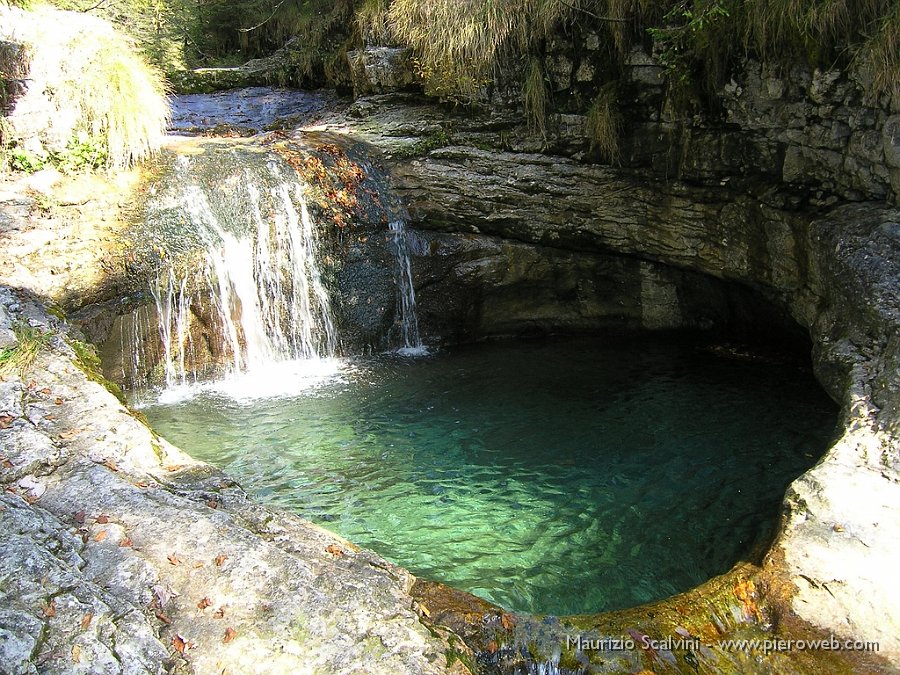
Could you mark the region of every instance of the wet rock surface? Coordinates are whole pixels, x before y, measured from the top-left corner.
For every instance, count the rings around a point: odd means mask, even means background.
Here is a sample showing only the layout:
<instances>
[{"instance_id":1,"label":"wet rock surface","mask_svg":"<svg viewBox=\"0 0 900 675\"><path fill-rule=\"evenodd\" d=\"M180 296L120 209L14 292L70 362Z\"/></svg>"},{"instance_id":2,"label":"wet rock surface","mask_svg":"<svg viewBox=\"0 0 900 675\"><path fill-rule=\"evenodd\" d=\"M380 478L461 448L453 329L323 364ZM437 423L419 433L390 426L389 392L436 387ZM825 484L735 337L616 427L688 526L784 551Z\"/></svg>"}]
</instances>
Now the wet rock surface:
<instances>
[{"instance_id":1,"label":"wet rock surface","mask_svg":"<svg viewBox=\"0 0 900 675\"><path fill-rule=\"evenodd\" d=\"M0 386L0 484L0 536L4 553L0 565L0 654L5 672L274 672L419 673L466 672L462 666L448 667L445 640L423 625L409 591L415 580L409 573L301 519L254 504L234 482L210 466L195 461L154 434L78 366L64 328L38 306L3 289L2 300L11 321L28 321L49 335L47 346L27 370L5 371Z\"/></svg>"}]
</instances>

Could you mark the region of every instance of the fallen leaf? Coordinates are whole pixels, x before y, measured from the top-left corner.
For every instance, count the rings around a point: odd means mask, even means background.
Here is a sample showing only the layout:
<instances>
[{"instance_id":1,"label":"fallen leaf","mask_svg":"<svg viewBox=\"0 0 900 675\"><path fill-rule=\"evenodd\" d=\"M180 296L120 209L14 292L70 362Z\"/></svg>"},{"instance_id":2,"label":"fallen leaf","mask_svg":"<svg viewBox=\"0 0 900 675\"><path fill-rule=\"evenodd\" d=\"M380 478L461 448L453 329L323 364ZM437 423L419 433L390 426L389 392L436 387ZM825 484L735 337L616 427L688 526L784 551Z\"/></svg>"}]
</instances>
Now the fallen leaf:
<instances>
[{"instance_id":1,"label":"fallen leaf","mask_svg":"<svg viewBox=\"0 0 900 675\"><path fill-rule=\"evenodd\" d=\"M206 503L207 506L212 509L217 509L219 505L217 501L215 500L208 500Z\"/></svg>"},{"instance_id":2,"label":"fallen leaf","mask_svg":"<svg viewBox=\"0 0 900 675\"><path fill-rule=\"evenodd\" d=\"M2 462L2 466L7 469L11 469L15 467L14 466L12 462L8 459L4 458Z\"/></svg>"},{"instance_id":3,"label":"fallen leaf","mask_svg":"<svg viewBox=\"0 0 900 675\"><path fill-rule=\"evenodd\" d=\"M203 597L197 604L198 609L203 610L209 607L213 604L211 600L207 597Z\"/></svg>"},{"instance_id":4,"label":"fallen leaf","mask_svg":"<svg viewBox=\"0 0 900 675\"><path fill-rule=\"evenodd\" d=\"M85 428L78 427L60 433L58 437L62 440L67 440L73 438L78 435L84 432Z\"/></svg>"},{"instance_id":5,"label":"fallen leaf","mask_svg":"<svg viewBox=\"0 0 900 675\"><path fill-rule=\"evenodd\" d=\"M177 633L173 638L172 645L178 653L183 654L186 648L187 644L183 637Z\"/></svg>"},{"instance_id":6,"label":"fallen leaf","mask_svg":"<svg viewBox=\"0 0 900 675\"><path fill-rule=\"evenodd\" d=\"M109 521L109 517L106 515L102 514L96 518L95 523L98 524L107 524Z\"/></svg>"},{"instance_id":7,"label":"fallen leaf","mask_svg":"<svg viewBox=\"0 0 900 675\"><path fill-rule=\"evenodd\" d=\"M164 609L165 607L171 599L178 596L179 594L167 585L157 584L152 587L154 597L151 605L155 605L158 609Z\"/></svg>"},{"instance_id":8,"label":"fallen leaf","mask_svg":"<svg viewBox=\"0 0 900 675\"><path fill-rule=\"evenodd\" d=\"M177 566L181 564L180 560L175 553L170 553L167 557L168 562L173 566Z\"/></svg>"},{"instance_id":9,"label":"fallen leaf","mask_svg":"<svg viewBox=\"0 0 900 675\"><path fill-rule=\"evenodd\" d=\"M94 616L92 612L88 612L84 614L84 615L81 621L81 630L87 630L91 623Z\"/></svg>"},{"instance_id":10,"label":"fallen leaf","mask_svg":"<svg viewBox=\"0 0 900 675\"><path fill-rule=\"evenodd\" d=\"M41 495L30 494L29 492L24 498L27 504L32 505L36 503L39 499Z\"/></svg>"},{"instance_id":11,"label":"fallen leaf","mask_svg":"<svg viewBox=\"0 0 900 675\"><path fill-rule=\"evenodd\" d=\"M155 617L166 625L171 625L172 621L170 617L168 617L165 613L158 609L154 610Z\"/></svg>"},{"instance_id":12,"label":"fallen leaf","mask_svg":"<svg viewBox=\"0 0 900 675\"><path fill-rule=\"evenodd\" d=\"M501 615L501 624L504 630L510 631L516 624L516 619L510 614L505 613Z\"/></svg>"},{"instance_id":13,"label":"fallen leaf","mask_svg":"<svg viewBox=\"0 0 900 675\"><path fill-rule=\"evenodd\" d=\"M51 395L51 391L49 387L45 387L41 389L40 388L39 393L40 393L47 396Z\"/></svg>"},{"instance_id":14,"label":"fallen leaf","mask_svg":"<svg viewBox=\"0 0 900 675\"><path fill-rule=\"evenodd\" d=\"M832 530L837 533L842 533L846 530L845 529L841 524L834 524Z\"/></svg>"},{"instance_id":15,"label":"fallen leaf","mask_svg":"<svg viewBox=\"0 0 900 675\"><path fill-rule=\"evenodd\" d=\"M237 634L235 630L231 627L227 627L225 631L223 642L225 644L232 642L236 638Z\"/></svg>"},{"instance_id":16,"label":"fallen leaf","mask_svg":"<svg viewBox=\"0 0 900 675\"><path fill-rule=\"evenodd\" d=\"M132 539L126 536L119 543L119 547L128 548L132 547L133 543Z\"/></svg>"},{"instance_id":17,"label":"fallen leaf","mask_svg":"<svg viewBox=\"0 0 900 675\"><path fill-rule=\"evenodd\" d=\"M61 405L64 403L64 399L61 397L57 397L55 400L55 404L57 405Z\"/></svg>"},{"instance_id":18,"label":"fallen leaf","mask_svg":"<svg viewBox=\"0 0 900 675\"><path fill-rule=\"evenodd\" d=\"M148 483L144 481L138 481L134 483L135 486L139 488L145 488L150 487Z\"/></svg>"},{"instance_id":19,"label":"fallen leaf","mask_svg":"<svg viewBox=\"0 0 900 675\"><path fill-rule=\"evenodd\" d=\"M328 553L335 557L339 557L344 555L344 551L339 547L335 544L331 544L325 549Z\"/></svg>"},{"instance_id":20,"label":"fallen leaf","mask_svg":"<svg viewBox=\"0 0 900 675\"><path fill-rule=\"evenodd\" d=\"M119 468L115 462L111 459L107 459L101 464L114 472L119 472Z\"/></svg>"},{"instance_id":21,"label":"fallen leaf","mask_svg":"<svg viewBox=\"0 0 900 675\"><path fill-rule=\"evenodd\" d=\"M0 415L0 429L6 429L11 425L15 418L10 415Z\"/></svg>"},{"instance_id":22,"label":"fallen leaf","mask_svg":"<svg viewBox=\"0 0 900 675\"><path fill-rule=\"evenodd\" d=\"M101 531L97 533L94 537L94 541L97 542L101 542L105 539L106 539L108 535L108 531L106 530L101 530Z\"/></svg>"},{"instance_id":23,"label":"fallen leaf","mask_svg":"<svg viewBox=\"0 0 900 675\"><path fill-rule=\"evenodd\" d=\"M85 521L86 515L84 510L77 512L73 514L73 519L75 523L79 525L83 525Z\"/></svg>"},{"instance_id":24,"label":"fallen leaf","mask_svg":"<svg viewBox=\"0 0 900 675\"><path fill-rule=\"evenodd\" d=\"M206 565L201 561L197 561L192 565L193 569L199 569L204 567Z\"/></svg>"},{"instance_id":25,"label":"fallen leaf","mask_svg":"<svg viewBox=\"0 0 900 675\"><path fill-rule=\"evenodd\" d=\"M55 599L51 599L49 603L45 604L42 608L42 611L45 617L51 618L56 616L56 604Z\"/></svg>"},{"instance_id":26,"label":"fallen leaf","mask_svg":"<svg viewBox=\"0 0 900 675\"><path fill-rule=\"evenodd\" d=\"M227 560L228 556L224 554L219 554L214 560L214 562L217 567L221 567L224 563Z\"/></svg>"},{"instance_id":27,"label":"fallen leaf","mask_svg":"<svg viewBox=\"0 0 900 675\"><path fill-rule=\"evenodd\" d=\"M184 468L185 465L181 464L176 464L174 465L169 465L164 467L167 472L175 472L183 468Z\"/></svg>"},{"instance_id":28,"label":"fallen leaf","mask_svg":"<svg viewBox=\"0 0 900 675\"><path fill-rule=\"evenodd\" d=\"M492 654L497 652L498 651L498 647L497 642L492 640L488 644L486 648L488 652Z\"/></svg>"},{"instance_id":29,"label":"fallen leaf","mask_svg":"<svg viewBox=\"0 0 900 675\"><path fill-rule=\"evenodd\" d=\"M80 663L81 659L81 646L77 645L73 645L71 652L71 658L74 663Z\"/></svg>"}]
</instances>

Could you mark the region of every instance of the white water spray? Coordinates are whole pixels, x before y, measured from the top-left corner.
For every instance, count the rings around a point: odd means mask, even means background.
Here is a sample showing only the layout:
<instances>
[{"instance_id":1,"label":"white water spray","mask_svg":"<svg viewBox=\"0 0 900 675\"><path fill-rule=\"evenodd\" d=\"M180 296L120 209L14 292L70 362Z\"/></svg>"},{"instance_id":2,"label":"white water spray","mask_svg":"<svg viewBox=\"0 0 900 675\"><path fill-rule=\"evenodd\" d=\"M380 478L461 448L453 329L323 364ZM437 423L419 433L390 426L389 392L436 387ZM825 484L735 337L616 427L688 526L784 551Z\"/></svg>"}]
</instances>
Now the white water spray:
<instances>
[{"instance_id":1,"label":"white water spray","mask_svg":"<svg viewBox=\"0 0 900 675\"><path fill-rule=\"evenodd\" d=\"M293 179L284 179L276 164L270 164L271 179L261 183L248 170L234 189L245 190L250 216L247 223L221 222L211 204L212 192L190 182L181 190L179 207L202 242L203 256L195 268L177 272L169 265L164 266L152 291L156 304L162 348L161 360L167 392L164 398L182 398L199 378L190 359L196 334L217 336L225 366L224 379L201 386L205 389L217 388L234 397L289 394L294 383L302 390L308 383L308 376L317 381L338 367L334 357L337 342L329 298L318 266L315 227L306 204L303 186ZM198 311L196 305L205 304L207 311Z\"/></svg>"}]
</instances>

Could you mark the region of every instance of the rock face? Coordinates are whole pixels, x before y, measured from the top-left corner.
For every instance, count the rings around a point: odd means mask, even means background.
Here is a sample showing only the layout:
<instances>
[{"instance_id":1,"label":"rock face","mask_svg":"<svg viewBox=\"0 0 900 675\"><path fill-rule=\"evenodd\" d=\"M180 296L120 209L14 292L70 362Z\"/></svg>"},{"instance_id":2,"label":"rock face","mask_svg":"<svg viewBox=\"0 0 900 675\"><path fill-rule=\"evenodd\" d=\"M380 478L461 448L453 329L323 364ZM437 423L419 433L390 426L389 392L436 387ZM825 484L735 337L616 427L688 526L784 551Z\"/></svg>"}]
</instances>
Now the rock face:
<instances>
[{"instance_id":1,"label":"rock face","mask_svg":"<svg viewBox=\"0 0 900 675\"><path fill-rule=\"evenodd\" d=\"M0 539L4 553L0 562L0 662L8 673L65 672L153 673L172 672L263 672L426 673L467 672L456 656L449 656L444 633L424 627L409 592L415 580L409 573L301 519L253 504L235 483L210 466L195 461L152 433L102 386L87 379L64 329L38 306L1 289L5 331L11 321L24 322L46 336L46 347L28 368L4 371L0 387L0 485Z\"/></svg>"}]
</instances>

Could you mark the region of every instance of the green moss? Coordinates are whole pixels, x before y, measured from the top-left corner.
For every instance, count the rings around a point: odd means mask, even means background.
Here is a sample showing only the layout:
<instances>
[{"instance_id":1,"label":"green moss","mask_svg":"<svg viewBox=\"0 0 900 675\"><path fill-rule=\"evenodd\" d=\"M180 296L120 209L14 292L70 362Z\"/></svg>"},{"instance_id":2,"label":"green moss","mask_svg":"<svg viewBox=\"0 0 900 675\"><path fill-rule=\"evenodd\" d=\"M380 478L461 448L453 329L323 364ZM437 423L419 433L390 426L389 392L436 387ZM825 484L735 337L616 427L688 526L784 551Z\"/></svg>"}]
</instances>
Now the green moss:
<instances>
[{"instance_id":1,"label":"green moss","mask_svg":"<svg viewBox=\"0 0 900 675\"><path fill-rule=\"evenodd\" d=\"M439 148L448 146L452 144L452 139L450 135L447 131L442 128L435 131L413 143L395 152L395 156L402 158L409 158L421 156Z\"/></svg>"},{"instance_id":2,"label":"green moss","mask_svg":"<svg viewBox=\"0 0 900 675\"><path fill-rule=\"evenodd\" d=\"M103 376L101 363L99 358L93 345L68 337L67 341L74 352L76 357L75 363L86 375L90 380L102 385L124 405L126 401L124 394L120 386L110 381Z\"/></svg>"}]
</instances>

